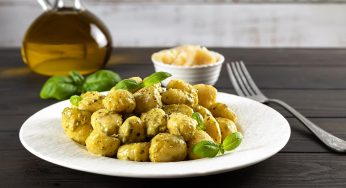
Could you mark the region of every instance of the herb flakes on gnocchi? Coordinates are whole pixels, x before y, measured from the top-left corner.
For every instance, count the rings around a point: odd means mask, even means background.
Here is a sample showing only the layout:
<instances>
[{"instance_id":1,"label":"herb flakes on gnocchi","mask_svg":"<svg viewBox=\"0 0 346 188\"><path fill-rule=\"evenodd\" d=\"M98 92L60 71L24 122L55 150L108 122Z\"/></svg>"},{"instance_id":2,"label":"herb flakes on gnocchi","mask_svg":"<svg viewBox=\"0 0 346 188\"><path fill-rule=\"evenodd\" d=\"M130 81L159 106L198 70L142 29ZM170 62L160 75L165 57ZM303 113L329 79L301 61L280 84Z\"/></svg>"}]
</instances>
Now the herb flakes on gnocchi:
<instances>
[{"instance_id":1,"label":"herb flakes on gnocchi","mask_svg":"<svg viewBox=\"0 0 346 188\"><path fill-rule=\"evenodd\" d=\"M71 107L66 107L62 113L62 126L66 135L79 144L85 145L89 153L96 155L140 162L169 162L199 159L223 154L227 151L235 149L242 142L242 135L238 130L236 124L237 118L235 113L225 104L216 101L217 89L210 85L198 84L193 86L181 80L172 80L168 83L167 88L162 88L160 82L172 75L164 72L157 72L146 78L134 77L121 81L105 95L96 91L89 91L79 96L71 96Z\"/></svg>"}]
</instances>

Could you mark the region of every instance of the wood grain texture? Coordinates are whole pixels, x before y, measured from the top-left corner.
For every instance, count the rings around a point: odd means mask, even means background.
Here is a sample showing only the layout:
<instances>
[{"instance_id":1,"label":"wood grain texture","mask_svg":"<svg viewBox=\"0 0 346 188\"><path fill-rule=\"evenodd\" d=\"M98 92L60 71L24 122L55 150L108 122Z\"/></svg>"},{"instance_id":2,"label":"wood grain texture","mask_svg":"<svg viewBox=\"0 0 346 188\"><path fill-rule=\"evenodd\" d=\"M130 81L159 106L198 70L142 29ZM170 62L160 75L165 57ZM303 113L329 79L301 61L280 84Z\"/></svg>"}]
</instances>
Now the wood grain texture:
<instances>
[{"instance_id":1,"label":"wood grain texture","mask_svg":"<svg viewBox=\"0 0 346 188\"><path fill-rule=\"evenodd\" d=\"M342 80L346 80L346 67L342 66L328 67L275 67L265 66L267 67L257 66L248 66L250 71L253 75L254 79L258 80L257 83L261 89L346 89L346 83ZM37 82L42 83L46 77L33 75L23 66L20 68L14 68L3 70L3 74L17 78L9 79L3 77L0 81L6 86L10 86L20 80L26 79L23 82L28 84ZM144 77L150 75L154 70L151 63L146 64L132 64L112 65L105 68L107 68L117 72L120 72L121 76L125 78L135 76L140 76ZM228 88L230 84L226 70L222 69L219 80L216 84L217 87L222 88ZM18 76L16 75L23 73L25 75ZM12 74L15 72L20 72L17 74ZM137 70L141 70L140 74ZM333 71L333 75L329 73Z\"/></svg>"},{"instance_id":2,"label":"wood grain texture","mask_svg":"<svg viewBox=\"0 0 346 188\"><path fill-rule=\"evenodd\" d=\"M238 60L242 60L246 62L247 65L268 66L295 66L299 67L304 66L316 66L321 68L328 66L346 66L346 48L302 48L298 49L292 48L219 48L209 48L209 49L220 53L224 55L227 62ZM114 48L110 60L108 64L113 66L119 64L146 64L151 62L151 55L156 52L170 47L159 47L133 48L121 47L119 48ZM14 67L23 66L20 49L16 48L0 48L1 64L0 70L4 70L7 67L13 68Z\"/></svg>"},{"instance_id":3,"label":"wood grain texture","mask_svg":"<svg viewBox=\"0 0 346 188\"><path fill-rule=\"evenodd\" d=\"M226 62L243 60L247 65L270 66L299 66L297 67L306 66L315 66L319 67L328 66L346 66L346 49L342 48L301 48L303 49L286 48L216 48L210 47L209 49L220 53L225 56ZM109 64L111 65L129 63L134 64L147 63L151 62L151 56L152 54L168 47L144 48L136 49L138 48L114 48ZM8 49L9 53L15 54L13 49ZM2 55L7 56L7 54Z\"/></svg>"},{"instance_id":4,"label":"wood grain texture","mask_svg":"<svg viewBox=\"0 0 346 188\"><path fill-rule=\"evenodd\" d=\"M176 45L184 43L200 44L209 46L242 47L346 47L344 18L346 17L346 5L335 2L337 4L308 4L302 0L302 4L285 4L275 0L271 3L259 4L252 4L255 0L245 4L239 3L216 2L209 0L205 3L200 0L192 1L187 0L170 2L166 1L152 1L148 4L141 1L108 1L85 1L86 7L102 19L110 29L113 37L115 46L159 46ZM0 31L2 35L0 39L0 46L6 46L19 47L26 30L34 19L41 14L41 9L35 1L13 1L5 0L0 5ZM292 0L298 3L301 0ZM315 2L323 2L318 0Z\"/></svg>"},{"instance_id":5,"label":"wood grain texture","mask_svg":"<svg viewBox=\"0 0 346 188\"><path fill-rule=\"evenodd\" d=\"M227 62L242 60L249 66L249 70L257 81L257 83L261 88L268 89L346 89L346 83L342 80L346 80L346 49L315 49L317 50L307 49L303 50L299 49L287 49L283 48L279 49L237 49L215 48L215 50L225 55ZM138 76L147 76L154 70L150 58L151 54L163 48L145 48L140 50L136 48L131 49L127 48L115 48L111 59L107 68L117 71L121 71L122 77L130 77L139 73L133 70L142 70ZM11 86L20 80L24 80L26 84L35 83L42 84L44 77L31 74L22 62L19 50L7 49L0 53L2 57L0 71L0 82L6 86ZM224 68L221 73L219 81L216 86L222 88L228 88L230 84L226 70Z\"/></svg>"},{"instance_id":6,"label":"wood grain texture","mask_svg":"<svg viewBox=\"0 0 346 188\"><path fill-rule=\"evenodd\" d=\"M31 74L20 59L19 49L0 49L0 90L1 94L0 105L0 156L1 160L0 171L0 187L59 187L147 187L178 186L229 187L230 183L234 187L324 187L346 187L346 156L333 153L325 147L296 120L284 111L276 106L271 106L287 117L292 129L292 134L288 143L281 152L265 161L250 167L232 172L198 178L170 179L159 180L122 178L104 176L86 173L68 169L48 163L34 156L24 149L18 138L18 132L21 125L31 114L44 107L57 102L53 100L42 100L38 98L38 93L46 77ZM346 140L346 87L345 83L346 67L346 49L237 49L217 48L228 58L241 59L245 60L257 83L264 88L263 92L269 96L282 99L296 108L324 129ZM153 71L149 56L159 48L123 48L115 50L111 62L107 67L117 71L124 77L132 76L139 73L142 77L149 74ZM235 93L224 70L217 85L220 91Z\"/></svg>"},{"instance_id":7,"label":"wood grain texture","mask_svg":"<svg viewBox=\"0 0 346 188\"><path fill-rule=\"evenodd\" d=\"M5 187L21 187L24 183L26 187L115 187L148 187L152 188L165 186L180 187L229 187L230 182L233 187L249 188L254 187L266 188L279 187L345 187L346 159L343 155L339 155L331 153L313 153L309 154L303 153L280 153L261 163L247 168L231 172L203 177L195 178L169 179L162 179L158 180L148 179L121 178L104 176L81 172L60 167L41 160L25 151L0 152L3 165L0 166L0 172L1 185Z\"/></svg>"}]
</instances>

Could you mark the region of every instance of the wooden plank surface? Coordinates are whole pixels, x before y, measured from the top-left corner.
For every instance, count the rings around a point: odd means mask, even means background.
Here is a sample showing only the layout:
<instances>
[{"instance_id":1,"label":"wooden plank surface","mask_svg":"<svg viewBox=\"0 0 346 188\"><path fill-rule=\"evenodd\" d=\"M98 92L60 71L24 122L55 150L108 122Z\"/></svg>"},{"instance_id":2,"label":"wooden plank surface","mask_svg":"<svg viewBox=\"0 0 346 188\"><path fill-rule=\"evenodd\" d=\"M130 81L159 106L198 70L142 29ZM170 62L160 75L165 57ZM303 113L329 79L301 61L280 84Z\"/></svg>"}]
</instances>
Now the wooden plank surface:
<instances>
[{"instance_id":1,"label":"wooden plank surface","mask_svg":"<svg viewBox=\"0 0 346 188\"><path fill-rule=\"evenodd\" d=\"M286 67L282 66L253 66L249 65L248 67L255 80L259 87L265 89L346 89L346 83L342 80L346 80L346 66L310 67L290 66ZM48 78L36 75L32 75L22 64L20 68L11 68L2 71L3 75L0 75L0 83L7 87L10 87L22 80L23 85L29 84L41 83ZM150 75L154 70L153 65L149 62L145 64L127 64L111 65L106 68L119 72L122 77L127 78L135 75L144 77ZM221 88L229 88L230 86L229 78L225 68L221 72L219 80L216 84L216 87ZM9 79L5 77L13 77ZM330 74L331 71L334 74Z\"/></svg>"},{"instance_id":2,"label":"wooden plank surface","mask_svg":"<svg viewBox=\"0 0 346 188\"><path fill-rule=\"evenodd\" d=\"M342 56L341 53L337 56L332 56L334 54L321 55L321 61L316 57L309 61L305 61L306 57L293 61L290 59L296 59L296 55L284 56L285 55L278 56L267 61L258 61L254 60L254 55L251 55L252 59L241 58L246 56L245 52L243 56L238 56L234 58L227 58L227 62L243 59L248 66L250 71L260 87L264 89L346 89L346 82L341 80L346 80L346 62L346 57ZM4 86L10 87L19 81L24 81L25 84L36 83L42 83L45 77L31 74L22 62L19 55L10 53L10 55L4 55L2 68L0 68L0 83ZM123 55L120 50L118 56L113 58L107 68L117 71L124 77L134 76L132 75L146 76L152 73L154 69L149 58L151 53L142 54L135 58L131 56L132 60L127 60L128 54ZM230 84L226 69L222 69L219 81L217 82L216 86L220 88L228 88ZM283 62L288 58L292 65L284 64L275 64L277 59ZM305 65L297 65L298 60L309 63ZM311 65L313 62L318 62L317 65ZM252 53L256 53L257 49L254 49ZM338 62L337 66L332 62ZM16 59L16 61L12 61L9 59ZM133 54L137 53L134 49ZM325 57L330 55L328 59ZM140 59L145 56L147 58ZM318 65L322 63L325 65ZM113 60L117 58L117 61ZM139 72L136 70L142 70ZM246 53L251 53L250 51Z\"/></svg>"},{"instance_id":3,"label":"wooden plank surface","mask_svg":"<svg viewBox=\"0 0 346 188\"><path fill-rule=\"evenodd\" d=\"M200 187L238 187L242 188L263 187L263 188L284 187L290 188L295 187L303 188L308 187L314 188L319 187L345 187L346 161L346 156L329 153L280 153L263 162L247 168L231 172L215 175L193 178L169 179L140 179L111 177L81 172L60 167L41 160L25 151L18 151L1 152L2 165L0 167L0 178L2 187L22 187L25 183L25 187L109 187L151 187Z\"/></svg>"},{"instance_id":4,"label":"wooden plank surface","mask_svg":"<svg viewBox=\"0 0 346 188\"><path fill-rule=\"evenodd\" d=\"M300 67L309 66L317 67L336 66L346 66L346 55L345 57L346 49L344 48L271 48L217 48L209 47L209 49L220 53L225 56L226 61L244 60L249 65L264 66L296 66ZM152 54L161 50L169 48L170 47L140 48L114 48L111 58L108 64L112 66L118 64L144 64L151 63L151 56ZM23 65L20 49L16 48L0 48L1 64L0 71L7 67L17 67Z\"/></svg>"},{"instance_id":5,"label":"wooden plank surface","mask_svg":"<svg viewBox=\"0 0 346 188\"><path fill-rule=\"evenodd\" d=\"M0 157L1 161L0 170L0 187L21 187L25 184L25 187L84 187L88 186L95 187L161 187L166 185L175 186L258 187L346 187L346 158L342 155L333 153L319 142L308 130L289 114L277 106L270 106L276 109L286 117L291 125L292 135L287 145L279 153L267 160L251 167L231 172L199 178L171 179L158 180L122 178L104 176L75 171L54 165L37 158L24 149L19 140L18 133L21 124L32 114L40 109L56 102L52 100L41 100L38 96L39 91L46 78L29 73L21 61L18 49L0 49L0 91L1 95L0 104ZM266 88L262 91L269 96L282 99L296 108L324 129L346 140L346 81L346 49L225 49L217 48L229 58L244 59L248 63L250 71L261 87ZM158 48L130 49L114 49L115 54L107 68L118 71L124 77L132 76L140 72L141 77L150 74L153 70L150 60L150 54L158 50ZM224 70L217 85L220 91L235 93Z\"/></svg>"},{"instance_id":6,"label":"wooden plank surface","mask_svg":"<svg viewBox=\"0 0 346 188\"><path fill-rule=\"evenodd\" d=\"M251 65L256 65L263 66L261 65L280 66L323 66L342 65L346 65L346 56L345 58L346 49L342 48L298 48L300 49L292 48L217 48L209 47L209 49L220 53L225 56L226 61L242 60ZM146 63L151 62L150 58L152 54L168 47L157 47L155 48L140 48L141 50L134 48L114 48L110 64L118 64L124 63ZM14 55L14 49L9 48L8 51Z\"/></svg>"}]
</instances>

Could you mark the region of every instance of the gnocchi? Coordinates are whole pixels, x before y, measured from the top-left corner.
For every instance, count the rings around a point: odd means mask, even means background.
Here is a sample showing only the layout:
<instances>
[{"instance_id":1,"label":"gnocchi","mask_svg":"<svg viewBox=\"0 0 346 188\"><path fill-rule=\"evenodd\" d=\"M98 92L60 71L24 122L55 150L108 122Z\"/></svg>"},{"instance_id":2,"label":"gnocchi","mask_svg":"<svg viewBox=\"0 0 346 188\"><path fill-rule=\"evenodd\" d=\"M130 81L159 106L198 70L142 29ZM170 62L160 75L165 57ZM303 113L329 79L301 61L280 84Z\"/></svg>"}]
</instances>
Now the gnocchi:
<instances>
[{"instance_id":1,"label":"gnocchi","mask_svg":"<svg viewBox=\"0 0 346 188\"><path fill-rule=\"evenodd\" d=\"M198 97L197 90L191 85L181 80L172 80L168 83L167 88L168 89L178 89L186 92L187 94L188 92L189 97L192 98L193 102L192 106L194 106L198 105Z\"/></svg>"},{"instance_id":2,"label":"gnocchi","mask_svg":"<svg viewBox=\"0 0 346 188\"><path fill-rule=\"evenodd\" d=\"M132 112L135 108L136 106L136 102L134 97L133 94L126 90L120 89L111 89L107 96L103 99L103 104L106 109L110 111L119 112L124 112L128 113Z\"/></svg>"},{"instance_id":3,"label":"gnocchi","mask_svg":"<svg viewBox=\"0 0 346 188\"><path fill-rule=\"evenodd\" d=\"M205 118L209 116L212 116L212 113L206 108L200 105L197 105L194 109L194 111L198 112Z\"/></svg>"},{"instance_id":4,"label":"gnocchi","mask_svg":"<svg viewBox=\"0 0 346 188\"><path fill-rule=\"evenodd\" d=\"M188 92L178 89L168 89L168 90L162 93L162 102L165 104L184 104L193 107L194 103L195 103L194 99Z\"/></svg>"},{"instance_id":5,"label":"gnocchi","mask_svg":"<svg viewBox=\"0 0 346 188\"><path fill-rule=\"evenodd\" d=\"M78 105L78 108L81 110L88 110L86 111L94 112L100 109L104 108L102 102L102 101L104 98L104 96L98 92L94 91L90 91L92 92L87 92L81 95L81 100Z\"/></svg>"},{"instance_id":6,"label":"gnocchi","mask_svg":"<svg viewBox=\"0 0 346 188\"><path fill-rule=\"evenodd\" d=\"M131 143L144 141L145 139L146 134L144 133L146 132L145 127L142 122L141 119L135 116L130 116L132 117L127 118L124 122L120 127L119 132L119 137L122 143Z\"/></svg>"},{"instance_id":7,"label":"gnocchi","mask_svg":"<svg viewBox=\"0 0 346 188\"><path fill-rule=\"evenodd\" d=\"M178 136L167 133L161 133L157 135L151 140L151 144L149 150L149 156L151 161L154 162L168 162L179 161L184 160L187 154L187 147L186 143L183 139L183 138Z\"/></svg>"},{"instance_id":8,"label":"gnocchi","mask_svg":"<svg viewBox=\"0 0 346 188\"><path fill-rule=\"evenodd\" d=\"M164 105L162 109L163 109L165 113L169 115L173 113L181 113L186 115L190 117L191 117L194 111L192 108L184 104L173 104L169 105Z\"/></svg>"},{"instance_id":9,"label":"gnocchi","mask_svg":"<svg viewBox=\"0 0 346 188\"><path fill-rule=\"evenodd\" d=\"M142 113L146 112L153 108L161 108L162 106L161 96L158 89L154 86L150 86L141 89L134 93L134 97L136 102L136 105L135 112L139 114Z\"/></svg>"},{"instance_id":10,"label":"gnocchi","mask_svg":"<svg viewBox=\"0 0 346 188\"><path fill-rule=\"evenodd\" d=\"M237 129L236 124L232 121L226 118L219 117L217 118L216 119L219 124L221 132L222 141L229 135L232 133L237 132Z\"/></svg>"},{"instance_id":11,"label":"gnocchi","mask_svg":"<svg viewBox=\"0 0 346 188\"><path fill-rule=\"evenodd\" d=\"M120 143L119 139L112 136L108 136L104 133L100 131L94 130L88 137L85 142L86 142L86 147L88 151L96 155L111 157L115 155L120 145Z\"/></svg>"},{"instance_id":12,"label":"gnocchi","mask_svg":"<svg viewBox=\"0 0 346 188\"><path fill-rule=\"evenodd\" d=\"M98 130L103 132L108 135L118 134L119 129L122 123L122 116L112 111L109 111L105 109L100 109L92 114L91 119L91 124L94 130Z\"/></svg>"},{"instance_id":13,"label":"gnocchi","mask_svg":"<svg viewBox=\"0 0 346 188\"><path fill-rule=\"evenodd\" d=\"M158 134L158 133L165 132L167 128L167 115L162 109L158 108L154 108L147 112L142 114L141 117L141 119L143 123L146 128L146 132L148 137L152 137Z\"/></svg>"},{"instance_id":14,"label":"gnocchi","mask_svg":"<svg viewBox=\"0 0 346 188\"><path fill-rule=\"evenodd\" d=\"M167 123L167 127L170 134L181 136L183 137L185 141L189 141L193 135L196 129L197 125L197 121L188 116L184 114L178 113L174 113L170 115Z\"/></svg>"},{"instance_id":15,"label":"gnocchi","mask_svg":"<svg viewBox=\"0 0 346 188\"><path fill-rule=\"evenodd\" d=\"M194 85L194 88L196 88L198 96L198 101L200 101L199 104L204 107L207 108L211 105L215 103L216 103L217 90L212 86L210 85L200 84L196 84L198 85Z\"/></svg>"},{"instance_id":16,"label":"gnocchi","mask_svg":"<svg viewBox=\"0 0 346 188\"><path fill-rule=\"evenodd\" d=\"M76 108L65 108L62 113L62 126L67 136L73 140L80 144L85 145L85 141L89 135L92 131L93 130L90 121L91 123L91 115L90 111L80 110Z\"/></svg>"},{"instance_id":17,"label":"gnocchi","mask_svg":"<svg viewBox=\"0 0 346 188\"><path fill-rule=\"evenodd\" d=\"M149 151L150 143L148 142L143 142L141 143L135 143L122 145L118 150L117 154L117 158L121 160L128 160L141 162L145 162L150 161L149 156Z\"/></svg>"},{"instance_id":18,"label":"gnocchi","mask_svg":"<svg viewBox=\"0 0 346 188\"><path fill-rule=\"evenodd\" d=\"M214 141L215 143L220 144L222 140L221 141L222 137L221 132L219 124L213 116L209 116L205 118L204 117L204 122L206 130L206 131L211 137Z\"/></svg>"},{"instance_id":19,"label":"gnocchi","mask_svg":"<svg viewBox=\"0 0 346 188\"><path fill-rule=\"evenodd\" d=\"M209 109L213 115L213 116L217 117L221 117L229 119L235 122L237 121L237 118L235 113L225 104L218 102L213 104L209 107Z\"/></svg>"},{"instance_id":20,"label":"gnocchi","mask_svg":"<svg viewBox=\"0 0 346 188\"><path fill-rule=\"evenodd\" d=\"M91 153L96 155L108 157L115 157L121 160L127 160L141 162L167 162L198 159L203 157L196 154L193 149L196 144L207 141L219 146L228 135L238 132L235 123L237 119L235 114L229 107L222 103L216 102L217 91L214 87L209 85L199 84L193 86L181 80L172 80L168 83L167 88L162 88L160 84L155 84L136 89L136 92L132 93L124 89L120 89L112 88L106 96L96 91L88 92L81 95L79 103L66 108L62 111L62 126L66 135L73 140L82 145L86 145L86 149ZM132 77L131 79L140 85L144 81L139 77Z\"/></svg>"}]
</instances>

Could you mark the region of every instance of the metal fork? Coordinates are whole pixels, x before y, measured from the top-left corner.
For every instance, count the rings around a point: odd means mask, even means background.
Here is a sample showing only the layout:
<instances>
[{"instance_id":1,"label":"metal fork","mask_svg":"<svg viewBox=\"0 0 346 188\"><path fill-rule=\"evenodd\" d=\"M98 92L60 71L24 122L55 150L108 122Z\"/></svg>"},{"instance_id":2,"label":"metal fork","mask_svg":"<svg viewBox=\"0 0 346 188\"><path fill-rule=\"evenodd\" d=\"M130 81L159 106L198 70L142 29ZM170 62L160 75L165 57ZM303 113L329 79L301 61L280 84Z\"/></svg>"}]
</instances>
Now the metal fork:
<instances>
[{"instance_id":1,"label":"metal fork","mask_svg":"<svg viewBox=\"0 0 346 188\"><path fill-rule=\"evenodd\" d=\"M259 89L253 80L243 62L241 61L239 62L232 62L231 65L227 63L227 70L232 83L238 95L252 99L265 104L270 103L274 103L280 105L293 115L304 125L316 136L327 146L331 149L337 152L346 152L346 141L343 140L325 131L309 120L304 116L292 107L286 103L280 100L276 99L270 99L265 96Z\"/></svg>"}]
</instances>

